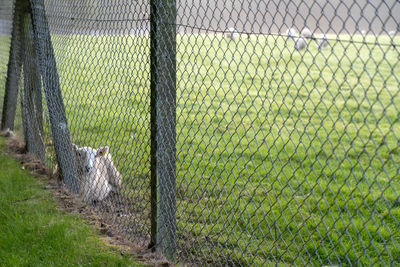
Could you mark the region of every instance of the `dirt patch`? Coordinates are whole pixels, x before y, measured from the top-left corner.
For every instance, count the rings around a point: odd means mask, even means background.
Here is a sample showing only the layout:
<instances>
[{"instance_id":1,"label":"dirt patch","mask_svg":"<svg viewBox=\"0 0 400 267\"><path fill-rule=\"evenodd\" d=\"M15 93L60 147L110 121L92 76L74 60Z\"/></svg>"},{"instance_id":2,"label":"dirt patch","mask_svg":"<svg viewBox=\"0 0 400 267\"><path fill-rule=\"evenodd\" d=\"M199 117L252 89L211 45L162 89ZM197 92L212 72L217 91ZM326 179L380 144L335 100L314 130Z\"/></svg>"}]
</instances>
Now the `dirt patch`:
<instances>
[{"instance_id":1,"label":"dirt patch","mask_svg":"<svg viewBox=\"0 0 400 267\"><path fill-rule=\"evenodd\" d=\"M121 255L129 255L150 266L174 266L161 255L149 249L144 245L139 245L127 240L124 236L127 231L117 227L116 221L126 220L130 220L129 206L121 198L117 193L113 193L104 201L90 205L86 204L79 195L72 194L63 184L58 177L58 172L49 170L44 163L37 159L32 155L26 152L26 147L24 142L19 138L12 134L2 132L0 135L5 136L9 136L7 143L7 153L20 161L23 169L28 169L33 176L38 177L46 183L45 189L52 192L61 209L71 213L78 214L85 220L87 224L91 225L98 229L104 242L117 248L120 250ZM144 244L149 240L149 236L144 236L140 242Z\"/></svg>"}]
</instances>

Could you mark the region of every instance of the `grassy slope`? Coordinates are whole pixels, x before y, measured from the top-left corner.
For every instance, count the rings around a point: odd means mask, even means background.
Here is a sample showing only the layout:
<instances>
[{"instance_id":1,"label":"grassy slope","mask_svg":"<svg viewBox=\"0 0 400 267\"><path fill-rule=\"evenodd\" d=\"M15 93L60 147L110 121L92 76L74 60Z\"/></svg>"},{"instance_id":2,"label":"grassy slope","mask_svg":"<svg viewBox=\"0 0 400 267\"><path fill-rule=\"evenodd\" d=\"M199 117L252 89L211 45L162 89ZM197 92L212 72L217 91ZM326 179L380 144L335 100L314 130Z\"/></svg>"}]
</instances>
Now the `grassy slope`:
<instances>
[{"instance_id":1,"label":"grassy slope","mask_svg":"<svg viewBox=\"0 0 400 267\"><path fill-rule=\"evenodd\" d=\"M117 249L105 244L93 229L76 216L58 210L50 192L44 190L44 184L31 176L21 169L21 165L4 154L4 138L0 138L0 145L0 226L0 266L63 266L70 265L75 266L79 265L102 266L141 266L128 256L122 256Z\"/></svg>"}]
</instances>

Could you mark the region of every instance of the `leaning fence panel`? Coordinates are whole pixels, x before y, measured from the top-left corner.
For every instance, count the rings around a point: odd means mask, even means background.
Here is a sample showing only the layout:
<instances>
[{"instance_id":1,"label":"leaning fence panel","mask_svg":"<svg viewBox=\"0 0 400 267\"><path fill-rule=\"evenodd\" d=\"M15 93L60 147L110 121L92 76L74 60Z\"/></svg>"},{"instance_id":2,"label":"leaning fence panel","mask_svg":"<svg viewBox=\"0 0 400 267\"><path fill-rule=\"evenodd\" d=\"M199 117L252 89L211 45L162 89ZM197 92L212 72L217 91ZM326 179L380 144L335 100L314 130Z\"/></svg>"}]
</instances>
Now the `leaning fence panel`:
<instances>
[{"instance_id":1,"label":"leaning fence panel","mask_svg":"<svg viewBox=\"0 0 400 267\"><path fill-rule=\"evenodd\" d=\"M74 149L77 154L104 153L105 162L111 162L112 168L96 167L97 161L93 165L96 170L90 172L100 171L98 175L90 176L86 165L78 165L79 179L98 179L99 184L89 184L81 182L81 193L114 228L142 245L147 245L150 240L150 98L150 47L148 15L148 3L139 1L132 2L120 1L70 1L66 2L46 0L47 11L66 110ZM104 182L102 178L111 179Z\"/></svg>"},{"instance_id":2,"label":"leaning fence panel","mask_svg":"<svg viewBox=\"0 0 400 267\"><path fill-rule=\"evenodd\" d=\"M5 89L7 73L7 65L9 57L9 51L11 40L12 22L13 6L13 2L10 0L8 1L3 1L3 5L0 11L0 63L1 61L0 68L0 110L4 109L3 108L3 101Z\"/></svg>"}]
</instances>

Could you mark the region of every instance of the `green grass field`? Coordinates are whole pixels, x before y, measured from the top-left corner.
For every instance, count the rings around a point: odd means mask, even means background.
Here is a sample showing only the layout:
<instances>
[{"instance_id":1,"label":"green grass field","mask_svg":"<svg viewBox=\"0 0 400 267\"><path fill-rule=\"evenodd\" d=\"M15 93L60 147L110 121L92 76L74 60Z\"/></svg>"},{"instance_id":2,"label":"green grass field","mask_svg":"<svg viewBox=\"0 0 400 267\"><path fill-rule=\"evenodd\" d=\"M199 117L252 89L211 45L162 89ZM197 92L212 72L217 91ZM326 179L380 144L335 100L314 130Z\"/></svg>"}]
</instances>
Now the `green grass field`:
<instances>
[{"instance_id":1,"label":"green grass field","mask_svg":"<svg viewBox=\"0 0 400 267\"><path fill-rule=\"evenodd\" d=\"M319 52L312 42L308 50L300 52L294 50L292 42L278 36L257 36L243 37L236 43L228 41L220 35L181 35L177 40L177 142L178 226L180 257L191 260L222 261L245 265L266 263L329 265L341 263L345 265L400 264L400 211L399 136L400 130L399 51L389 45L391 41L387 36L367 36L365 45L361 36L338 36L342 41L331 41L331 48ZM130 192L142 220L149 223L150 105L149 40L147 36L55 36L53 39L72 139L76 144L94 146L109 145L126 182L125 192ZM394 41L398 45L400 40L397 36Z\"/></svg>"},{"instance_id":2,"label":"green grass field","mask_svg":"<svg viewBox=\"0 0 400 267\"><path fill-rule=\"evenodd\" d=\"M5 149L5 138L1 137L0 142L0 222L0 266L131 266L144 266L128 255L121 256L121 252L118 247L109 245L103 240L93 228L85 224L83 219L60 210L50 192L44 189L47 184L31 176L28 172L21 169L21 164L4 153Z\"/></svg>"}]
</instances>

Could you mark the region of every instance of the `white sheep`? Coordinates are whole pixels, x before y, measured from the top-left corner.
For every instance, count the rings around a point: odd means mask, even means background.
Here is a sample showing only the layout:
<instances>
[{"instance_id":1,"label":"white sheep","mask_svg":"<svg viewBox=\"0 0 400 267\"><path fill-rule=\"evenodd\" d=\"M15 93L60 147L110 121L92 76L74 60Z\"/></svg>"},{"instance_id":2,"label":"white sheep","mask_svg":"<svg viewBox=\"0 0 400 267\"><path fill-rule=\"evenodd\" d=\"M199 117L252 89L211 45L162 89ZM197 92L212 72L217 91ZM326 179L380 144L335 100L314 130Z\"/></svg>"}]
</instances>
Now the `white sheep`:
<instances>
[{"instance_id":1,"label":"white sheep","mask_svg":"<svg viewBox=\"0 0 400 267\"><path fill-rule=\"evenodd\" d=\"M225 33L225 37L233 41L237 41L236 40L239 36L239 34L236 29L231 27L232 28L228 28L227 32Z\"/></svg>"},{"instance_id":2,"label":"white sheep","mask_svg":"<svg viewBox=\"0 0 400 267\"><path fill-rule=\"evenodd\" d=\"M396 31L393 30L389 32L389 36L394 37L396 35Z\"/></svg>"},{"instance_id":3,"label":"white sheep","mask_svg":"<svg viewBox=\"0 0 400 267\"><path fill-rule=\"evenodd\" d=\"M108 147L103 147L98 149L94 149L90 147L79 147L73 144L73 149L75 154L80 185L80 192L83 196L84 200L90 203L96 201L102 201L108 196L113 189L113 187L118 188L122 183L122 179L120 174L113 164L112 158Z\"/></svg>"},{"instance_id":4,"label":"white sheep","mask_svg":"<svg viewBox=\"0 0 400 267\"><path fill-rule=\"evenodd\" d=\"M307 39L305 37L301 36L297 38L296 37L295 44L295 49L299 51L303 49L307 46Z\"/></svg>"},{"instance_id":5,"label":"white sheep","mask_svg":"<svg viewBox=\"0 0 400 267\"><path fill-rule=\"evenodd\" d=\"M317 47L319 51L324 48L329 46L329 41L328 37L324 34L319 38L318 44L317 42Z\"/></svg>"},{"instance_id":6,"label":"white sheep","mask_svg":"<svg viewBox=\"0 0 400 267\"><path fill-rule=\"evenodd\" d=\"M286 31L286 37L287 35L289 39L290 37L293 41L295 39L293 38L297 36L297 33L295 29L293 28L288 28Z\"/></svg>"},{"instance_id":7,"label":"white sheep","mask_svg":"<svg viewBox=\"0 0 400 267\"><path fill-rule=\"evenodd\" d=\"M314 40L315 40L315 38L313 34L310 29L306 27L306 28L303 29L301 33L302 36L306 38L310 38Z\"/></svg>"},{"instance_id":8,"label":"white sheep","mask_svg":"<svg viewBox=\"0 0 400 267\"><path fill-rule=\"evenodd\" d=\"M121 175L115 166L113 161L112 156L109 152L109 147L105 146L107 147L104 147L105 151L105 153L101 159L103 160L103 162L107 169L108 178L108 182L112 185L113 189L115 189L119 188L122 184L122 179Z\"/></svg>"}]
</instances>

